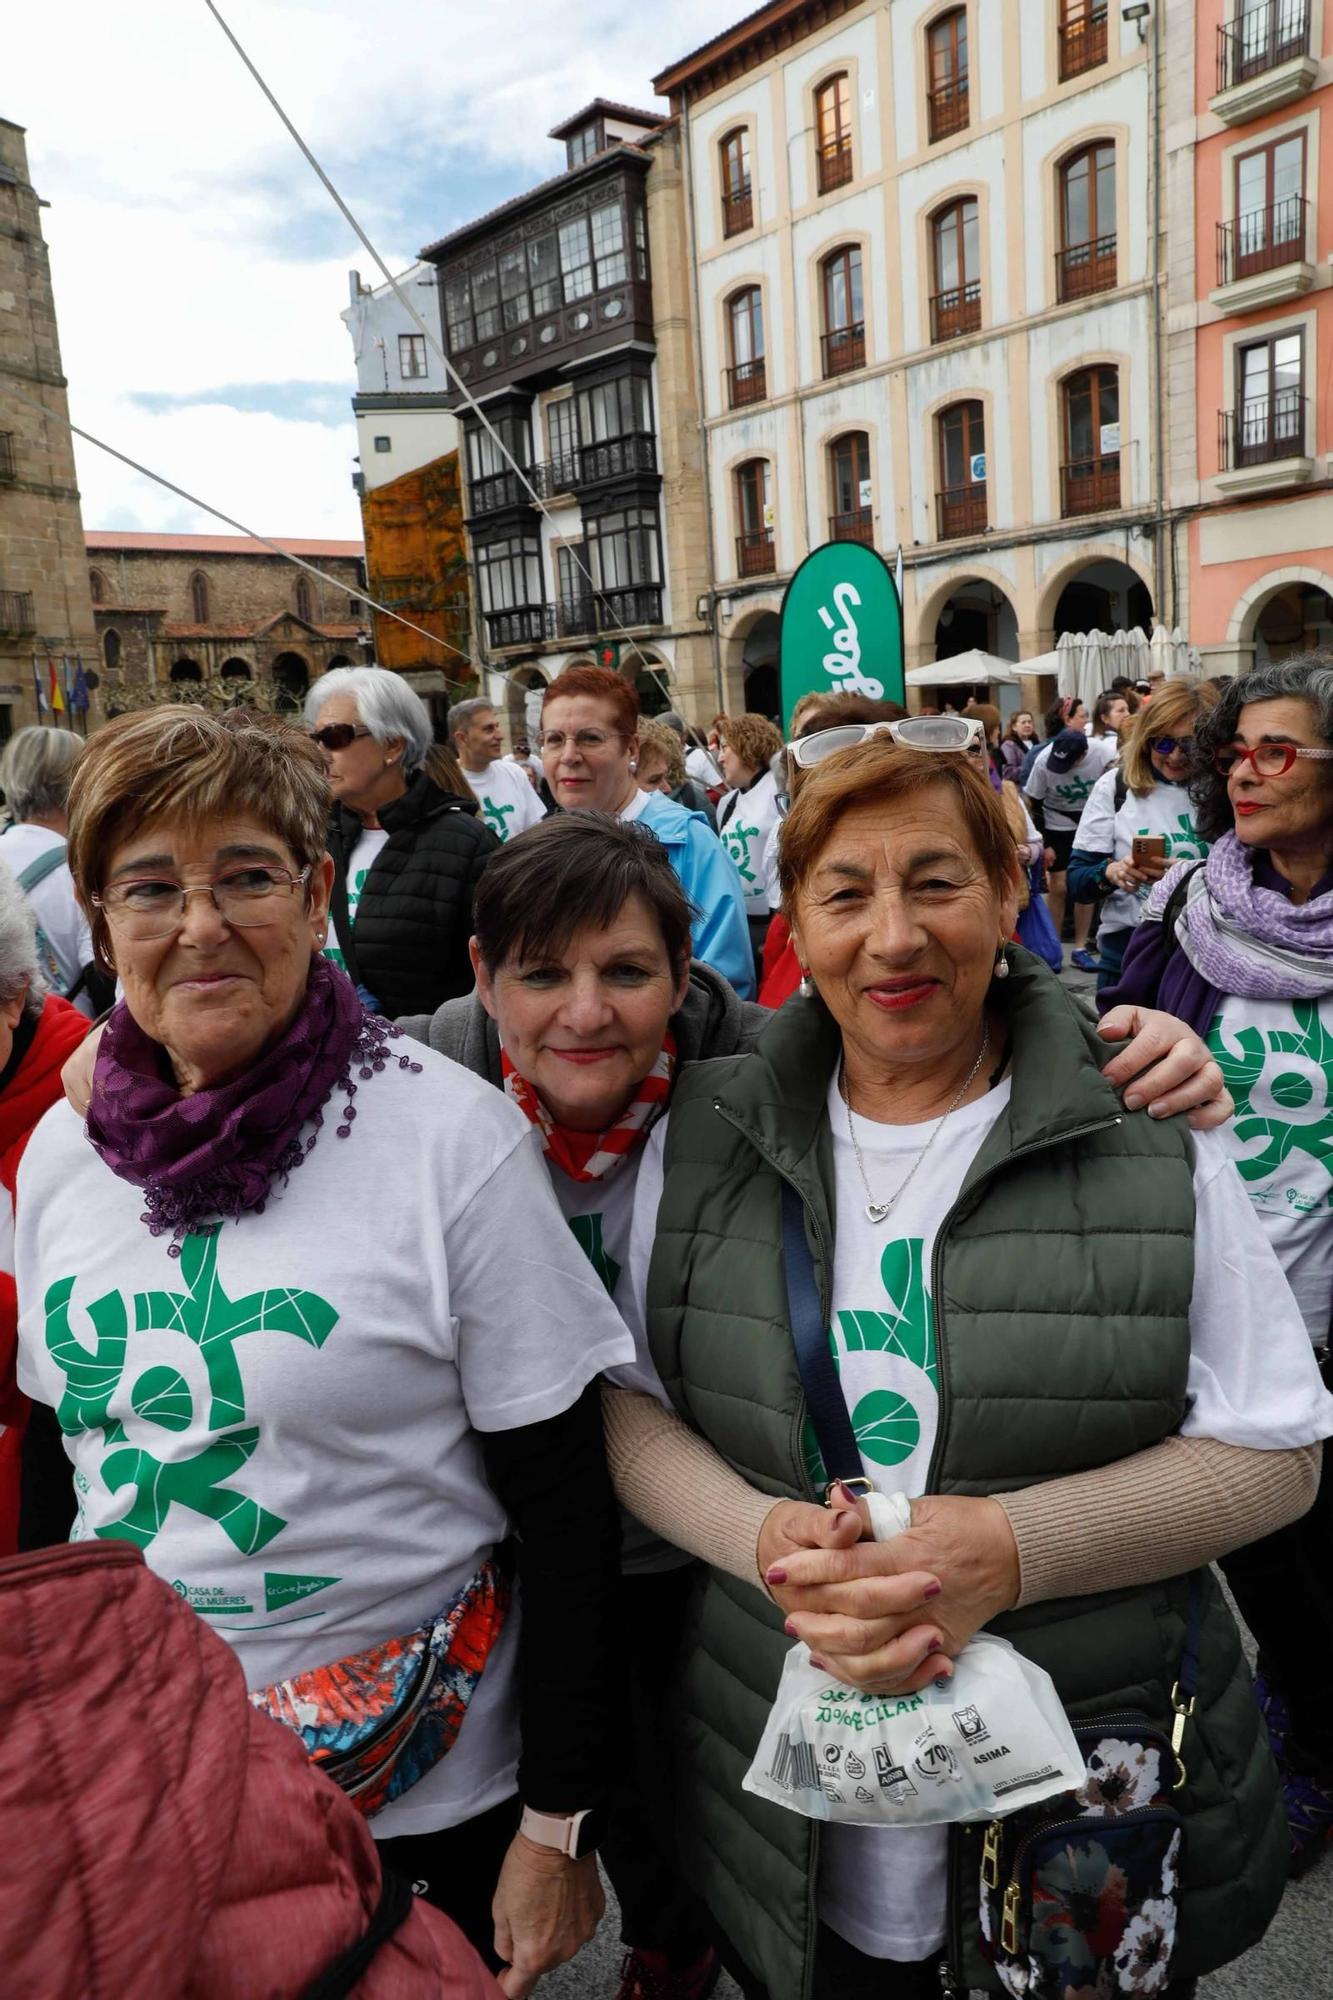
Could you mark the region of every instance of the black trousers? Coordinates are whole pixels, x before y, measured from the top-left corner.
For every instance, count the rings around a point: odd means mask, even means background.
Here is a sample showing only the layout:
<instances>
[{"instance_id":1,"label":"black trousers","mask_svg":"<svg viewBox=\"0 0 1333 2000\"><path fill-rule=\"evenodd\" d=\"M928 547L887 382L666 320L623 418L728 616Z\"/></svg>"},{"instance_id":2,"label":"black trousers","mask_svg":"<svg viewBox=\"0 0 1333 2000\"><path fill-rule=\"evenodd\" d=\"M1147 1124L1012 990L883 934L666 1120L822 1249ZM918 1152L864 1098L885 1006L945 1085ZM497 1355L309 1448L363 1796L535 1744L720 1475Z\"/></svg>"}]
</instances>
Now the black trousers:
<instances>
[{"instance_id":1,"label":"black trousers","mask_svg":"<svg viewBox=\"0 0 1333 2000\"><path fill-rule=\"evenodd\" d=\"M491 1907L502 1862L516 1831L522 1807L516 1795L475 1818L439 1832L401 1836L376 1843L383 1868L393 1870L418 1893L453 1919L492 1971L501 1967L493 1949L494 1931Z\"/></svg>"},{"instance_id":2,"label":"black trousers","mask_svg":"<svg viewBox=\"0 0 1333 2000\"><path fill-rule=\"evenodd\" d=\"M1287 1697L1291 1719L1289 1752L1300 1769L1326 1782L1333 1782L1333 1705L1329 1701L1330 1663L1333 1658L1333 1479L1327 1444L1320 1484L1312 1509L1301 1519L1251 1545L1222 1558L1221 1566L1243 1617L1258 1645L1260 1671ZM1333 1363L1325 1359L1322 1370L1326 1384L1333 1387Z\"/></svg>"},{"instance_id":3,"label":"black trousers","mask_svg":"<svg viewBox=\"0 0 1333 2000\"><path fill-rule=\"evenodd\" d=\"M690 1563L668 1571L621 1576L616 1602L628 1699L618 1706L618 1726L625 1734L615 1746L615 1790L609 1810L608 1829L598 1855L620 1903L623 1943L665 1953L676 1967L692 1965L712 1943L712 1926L706 1910L686 1885L677 1863L671 1703L686 1607L698 1575L698 1565Z\"/></svg>"}]
</instances>

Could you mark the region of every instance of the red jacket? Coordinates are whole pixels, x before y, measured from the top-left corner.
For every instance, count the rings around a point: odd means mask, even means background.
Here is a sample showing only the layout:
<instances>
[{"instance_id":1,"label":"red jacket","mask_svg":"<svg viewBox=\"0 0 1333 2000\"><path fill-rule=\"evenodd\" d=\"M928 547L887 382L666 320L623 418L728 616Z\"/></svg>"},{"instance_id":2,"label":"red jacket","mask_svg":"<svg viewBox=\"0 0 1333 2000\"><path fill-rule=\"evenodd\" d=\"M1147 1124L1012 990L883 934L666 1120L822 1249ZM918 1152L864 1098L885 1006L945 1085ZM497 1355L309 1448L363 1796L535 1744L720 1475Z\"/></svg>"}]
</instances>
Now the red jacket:
<instances>
[{"instance_id":1,"label":"red jacket","mask_svg":"<svg viewBox=\"0 0 1333 2000\"><path fill-rule=\"evenodd\" d=\"M87 1035L91 1024L83 1014L60 997L47 995L33 1039L0 1097L0 1204L11 1204L19 1163L33 1128L47 1109L61 1097L60 1071L68 1057ZM17 1335L17 1310L12 1261L12 1231L10 1215L0 1216L0 1356L0 1557L12 1554L17 1545L20 1452L28 1402L18 1391L14 1375Z\"/></svg>"},{"instance_id":2,"label":"red jacket","mask_svg":"<svg viewBox=\"0 0 1333 2000\"><path fill-rule=\"evenodd\" d=\"M380 1896L380 1865L367 1823L339 1790L311 1766L297 1737L250 1706L235 1653L122 1541L39 1550L0 1563L0 1678L5 1723L0 1733L0 1853L5 1857L0 1901L0 1984L6 1994L44 2000L296 2000L365 1933ZM380 1946L354 1990L358 2000L498 2000L499 1989L461 1934L441 1913L415 1898L401 1926Z\"/></svg>"}]
</instances>

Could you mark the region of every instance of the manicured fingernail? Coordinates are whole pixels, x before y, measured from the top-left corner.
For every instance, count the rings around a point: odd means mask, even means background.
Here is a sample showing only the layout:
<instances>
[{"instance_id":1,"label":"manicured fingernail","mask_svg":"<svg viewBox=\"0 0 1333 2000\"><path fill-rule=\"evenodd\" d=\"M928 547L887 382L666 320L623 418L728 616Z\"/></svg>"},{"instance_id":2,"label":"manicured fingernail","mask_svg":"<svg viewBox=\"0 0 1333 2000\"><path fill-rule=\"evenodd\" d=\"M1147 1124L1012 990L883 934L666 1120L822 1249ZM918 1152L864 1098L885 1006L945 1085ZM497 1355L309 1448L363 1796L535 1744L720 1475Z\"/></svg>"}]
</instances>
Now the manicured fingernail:
<instances>
[{"instance_id":1,"label":"manicured fingernail","mask_svg":"<svg viewBox=\"0 0 1333 2000\"><path fill-rule=\"evenodd\" d=\"M789 1636L798 1637L799 1635L793 1621L789 1620L784 1623L784 1632Z\"/></svg>"},{"instance_id":2,"label":"manicured fingernail","mask_svg":"<svg viewBox=\"0 0 1333 2000\"><path fill-rule=\"evenodd\" d=\"M782 1567L775 1565L766 1571L766 1582L770 1585L780 1585L786 1583L788 1579L788 1573Z\"/></svg>"},{"instance_id":3,"label":"manicured fingernail","mask_svg":"<svg viewBox=\"0 0 1333 2000\"><path fill-rule=\"evenodd\" d=\"M1124 1099L1125 1107L1132 1111L1142 1108L1145 1101L1142 1095L1136 1092L1128 1092Z\"/></svg>"},{"instance_id":4,"label":"manicured fingernail","mask_svg":"<svg viewBox=\"0 0 1333 2000\"><path fill-rule=\"evenodd\" d=\"M826 1663L821 1659L815 1658L812 1654L811 1659L811 1663L815 1668L821 1672L827 1672Z\"/></svg>"},{"instance_id":5,"label":"manicured fingernail","mask_svg":"<svg viewBox=\"0 0 1333 2000\"><path fill-rule=\"evenodd\" d=\"M926 1599L930 1599L936 1597L942 1593L942 1585L938 1582L933 1582L926 1587L923 1594Z\"/></svg>"},{"instance_id":6,"label":"manicured fingernail","mask_svg":"<svg viewBox=\"0 0 1333 2000\"><path fill-rule=\"evenodd\" d=\"M836 1490L846 1507L856 1511L856 1498L842 1482L837 1482Z\"/></svg>"}]
</instances>

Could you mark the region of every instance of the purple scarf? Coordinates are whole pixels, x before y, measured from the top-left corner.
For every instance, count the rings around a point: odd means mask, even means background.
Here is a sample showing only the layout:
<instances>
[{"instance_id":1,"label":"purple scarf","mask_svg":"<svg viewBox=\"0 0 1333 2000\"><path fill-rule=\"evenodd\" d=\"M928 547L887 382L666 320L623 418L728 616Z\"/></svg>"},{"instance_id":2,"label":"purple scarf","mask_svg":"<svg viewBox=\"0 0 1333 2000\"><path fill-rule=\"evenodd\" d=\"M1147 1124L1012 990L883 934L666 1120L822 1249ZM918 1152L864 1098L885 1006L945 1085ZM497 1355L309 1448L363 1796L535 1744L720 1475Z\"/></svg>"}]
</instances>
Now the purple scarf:
<instances>
[{"instance_id":1,"label":"purple scarf","mask_svg":"<svg viewBox=\"0 0 1333 2000\"><path fill-rule=\"evenodd\" d=\"M1333 990L1333 891L1315 895L1299 906L1280 893L1255 883L1254 854L1229 831L1213 846L1204 867L1192 875L1177 932L1184 953L1201 977L1220 992L1255 999L1319 998ZM1183 863L1170 870L1152 892L1145 910L1146 919L1160 921L1182 869L1193 864Z\"/></svg>"},{"instance_id":2,"label":"purple scarf","mask_svg":"<svg viewBox=\"0 0 1333 2000\"><path fill-rule=\"evenodd\" d=\"M313 1148L323 1121L323 1108L339 1086L348 1095L337 1136L348 1137L355 1117L353 1065L364 1082L386 1066L386 1041L400 1032L380 1017L366 1014L351 981L325 958L315 957L301 1006L283 1034L234 1081L185 1096L165 1072L164 1049L143 1032L123 1002L113 1010L98 1050L86 1127L88 1138L114 1173L145 1190L146 1208L141 1218L154 1236L172 1230L174 1255L184 1234L204 1223L263 1210L274 1181L284 1181ZM421 1065L402 1055L398 1066L420 1071ZM315 1127L304 1140L299 1136L308 1122Z\"/></svg>"}]
</instances>

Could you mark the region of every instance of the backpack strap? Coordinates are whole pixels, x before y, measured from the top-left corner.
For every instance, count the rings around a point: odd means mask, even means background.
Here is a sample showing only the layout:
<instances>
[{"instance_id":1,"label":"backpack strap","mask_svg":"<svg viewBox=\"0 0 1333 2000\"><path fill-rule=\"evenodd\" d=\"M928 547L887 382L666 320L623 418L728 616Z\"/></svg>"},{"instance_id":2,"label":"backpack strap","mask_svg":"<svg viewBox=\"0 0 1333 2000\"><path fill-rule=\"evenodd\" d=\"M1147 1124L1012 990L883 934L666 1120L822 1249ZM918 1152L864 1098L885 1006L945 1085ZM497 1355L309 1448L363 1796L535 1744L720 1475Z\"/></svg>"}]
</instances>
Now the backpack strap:
<instances>
[{"instance_id":1,"label":"backpack strap","mask_svg":"<svg viewBox=\"0 0 1333 2000\"><path fill-rule=\"evenodd\" d=\"M1187 900L1190 881L1198 871L1206 865L1206 860L1198 860L1188 868L1174 887L1165 907L1161 919L1163 929L1170 940L1170 950L1178 948L1176 936L1176 925Z\"/></svg>"},{"instance_id":2,"label":"backpack strap","mask_svg":"<svg viewBox=\"0 0 1333 2000\"><path fill-rule=\"evenodd\" d=\"M362 1979L382 1945L399 1929L413 1907L412 1890L391 1867L384 1867L378 1904L364 1933L303 1991L302 2000L345 2000L359 1990Z\"/></svg>"},{"instance_id":3,"label":"backpack strap","mask_svg":"<svg viewBox=\"0 0 1333 2000\"><path fill-rule=\"evenodd\" d=\"M1113 792L1114 802L1114 812L1118 814L1128 795L1128 782L1123 769L1117 766Z\"/></svg>"},{"instance_id":4,"label":"backpack strap","mask_svg":"<svg viewBox=\"0 0 1333 2000\"><path fill-rule=\"evenodd\" d=\"M804 1206L795 1188L784 1180L782 1187L783 1257L793 1343L808 1412L821 1453L828 1487L839 1481L857 1494L870 1490L831 1350L813 1260L806 1235Z\"/></svg>"},{"instance_id":5,"label":"backpack strap","mask_svg":"<svg viewBox=\"0 0 1333 2000\"><path fill-rule=\"evenodd\" d=\"M67 852L63 839L59 844L36 858L16 877L18 886L25 896L66 862Z\"/></svg>"}]
</instances>

